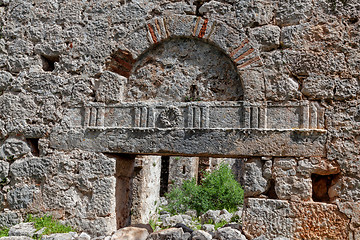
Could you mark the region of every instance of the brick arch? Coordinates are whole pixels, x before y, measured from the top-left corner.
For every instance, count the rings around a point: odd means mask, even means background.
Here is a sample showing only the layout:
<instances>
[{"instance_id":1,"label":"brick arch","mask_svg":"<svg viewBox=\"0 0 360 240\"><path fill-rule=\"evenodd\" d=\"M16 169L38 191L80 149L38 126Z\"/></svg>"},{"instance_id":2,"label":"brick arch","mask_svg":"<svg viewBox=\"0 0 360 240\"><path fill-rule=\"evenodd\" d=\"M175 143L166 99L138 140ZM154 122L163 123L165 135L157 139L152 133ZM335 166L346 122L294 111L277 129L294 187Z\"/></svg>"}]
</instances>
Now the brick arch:
<instances>
[{"instance_id":1,"label":"brick arch","mask_svg":"<svg viewBox=\"0 0 360 240\"><path fill-rule=\"evenodd\" d=\"M129 77L134 65L139 57L150 48L168 39L182 37L196 38L208 42L222 50L225 54L229 56L237 67L239 72L250 66L261 66L262 62L255 44L248 39L244 31L237 30L218 20L205 19L200 17L192 16L179 16L173 15L160 18L154 18L148 21L141 27L132 32L120 41L118 50L113 53L107 64L107 69L117 73L125 77Z\"/></svg>"}]
</instances>

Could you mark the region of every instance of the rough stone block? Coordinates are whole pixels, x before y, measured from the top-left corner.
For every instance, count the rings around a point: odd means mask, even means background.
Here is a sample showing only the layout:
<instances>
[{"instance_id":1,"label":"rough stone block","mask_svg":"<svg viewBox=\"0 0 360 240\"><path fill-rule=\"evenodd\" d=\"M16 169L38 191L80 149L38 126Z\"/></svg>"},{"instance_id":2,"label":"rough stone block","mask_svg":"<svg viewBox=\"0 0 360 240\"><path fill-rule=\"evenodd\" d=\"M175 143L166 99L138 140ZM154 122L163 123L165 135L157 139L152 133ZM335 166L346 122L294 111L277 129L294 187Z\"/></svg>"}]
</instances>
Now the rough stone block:
<instances>
[{"instance_id":1,"label":"rough stone block","mask_svg":"<svg viewBox=\"0 0 360 240\"><path fill-rule=\"evenodd\" d=\"M26 223L21 223L14 226L10 228L9 232L9 236L24 236L33 237L33 236L36 231L35 226L33 222L30 222Z\"/></svg>"},{"instance_id":2,"label":"rough stone block","mask_svg":"<svg viewBox=\"0 0 360 240\"><path fill-rule=\"evenodd\" d=\"M265 26L264 26L252 29L251 33L250 34L259 45L260 43L260 49L264 51L269 51L278 48L280 44L280 35L281 31L279 27L277 26L271 25L267 25Z\"/></svg>"},{"instance_id":3,"label":"rough stone block","mask_svg":"<svg viewBox=\"0 0 360 240\"><path fill-rule=\"evenodd\" d=\"M3 182L4 178L8 177L9 171L9 163L5 161L1 161L0 159L0 180L1 178Z\"/></svg>"},{"instance_id":4,"label":"rough stone block","mask_svg":"<svg viewBox=\"0 0 360 240\"><path fill-rule=\"evenodd\" d=\"M184 235L182 228L171 228L163 230L150 234L149 237L148 236L147 240L153 240L170 239L182 239L183 233Z\"/></svg>"},{"instance_id":5,"label":"rough stone block","mask_svg":"<svg viewBox=\"0 0 360 240\"><path fill-rule=\"evenodd\" d=\"M284 1L280 1L278 7L276 14L276 21L278 25L284 26L291 25L295 25L306 21L306 19L310 18L313 12L313 2L310 0L303 0L299 1L293 0L288 0Z\"/></svg>"},{"instance_id":6,"label":"rough stone block","mask_svg":"<svg viewBox=\"0 0 360 240\"><path fill-rule=\"evenodd\" d=\"M7 193L7 198L10 209L18 209L27 208L33 201L34 195L36 190L36 186L31 186L25 185L23 186L14 188Z\"/></svg>"},{"instance_id":7,"label":"rough stone block","mask_svg":"<svg viewBox=\"0 0 360 240\"><path fill-rule=\"evenodd\" d=\"M262 235L270 239L281 236L291 239L312 239L317 238L322 239L326 238L341 239L347 239L349 219L337 209L336 205L323 203L299 202L291 202L280 200L271 200L251 198L246 201L245 206L243 224L243 229L246 234L254 238Z\"/></svg>"},{"instance_id":8,"label":"rough stone block","mask_svg":"<svg viewBox=\"0 0 360 240\"><path fill-rule=\"evenodd\" d=\"M147 230L143 228L131 227L126 227L121 229L120 229L113 234L111 238L111 240L118 240L129 239L146 240L149 235L149 234Z\"/></svg>"},{"instance_id":9,"label":"rough stone block","mask_svg":"<svg viewBox=\"0 0 360 240\"><path fill-rule=\"evenodd\" d=\"M111 72L105 71L101 76L98 83L99 85L96 91L96 100L100 102L111 103L115 103L120 102L123 98L123 90L124 92L123 86L127 79L123 77Z\"/></svg>"},{"instance_id":10,"label":"rough stone block","mask_svg":"<svg viewBox=\"0 0 360 240\"><path fill-rule=\"evenodd\" d=\"M21 217L18 213L14 212L5 211L5 212L0 213L0 226L5 227L10 227L19 223L21 219Z\"/></svg>"},{"instance_id":11,"label":"rough stone block","mask_svg":"<svg viewBox=\"0 0 360 240\"><path fill-rule=\"evenodd\" d=\"M31 149L28 147L27 143L19 139L13 138L8 138L3 144L1 147L0 152L0 156L1 158L6 160L10 158L15 159L16 159L30 152Z\"/></svg>"},{"instance_id":12,"label":"rough stone block","mask_svg":"<svg viewBox=\"0 0 360 240\"><path fill-rule=\"evenodd\" d=\"M30 178L34 179L41 180L45 178L53 172L55 171L55 167L53 162L49 159L45 158L26 158L24 159L20 159L14 162L10 167L10 171L11 175L15 177L15 179L21 179Z\"/></svg>"},{"instance_id":13,"label":"rough stone block","mask_svg":"<svg viewBox=\"0 0 360 240\"><path fill-rule=\"evenodd\" d=\"M267 191L269 184L268 179L266 179L263 175L263 161L259 159L254 158L249 160L245 162L244 171L244 193L245 197L249 197L258 196Z\"/></svg>"}]
</instances>

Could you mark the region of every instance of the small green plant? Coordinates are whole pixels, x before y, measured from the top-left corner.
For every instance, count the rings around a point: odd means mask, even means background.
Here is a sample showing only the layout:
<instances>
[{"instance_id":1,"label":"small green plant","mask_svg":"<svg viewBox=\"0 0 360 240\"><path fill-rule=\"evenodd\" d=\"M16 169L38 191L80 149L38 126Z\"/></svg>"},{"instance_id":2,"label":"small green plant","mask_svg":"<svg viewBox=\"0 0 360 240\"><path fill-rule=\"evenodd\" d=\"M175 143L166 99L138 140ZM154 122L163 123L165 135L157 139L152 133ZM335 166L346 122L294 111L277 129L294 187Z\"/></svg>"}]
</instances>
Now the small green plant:
<instances>
[{"instance_id":1,"label":"small green plant","mask_svg":"<svg viewBox=\"0 0 360 240\"><path fill-rule=\"evenodd\" d=\"M238 215L234 215L231 219L231 222L235 222L239 223L241 220L241 219Z\"/></svg>"},{"instance_id":2,"label":"small green plant","mask_svg":"<svg viewBox=\"0 0 360 240\"><path fill-rule=\"evenodd\" d=\"M154 232L155 230L157 225L155 220L151 219L149 220L149 224L153 230Z\"/></svg>"},{"instance_id":3,"label":"small green plant","mask_svg":"<svg viewBox=\"0 0 360 240\"><path fill-rule=\"evenodd\" d=\"M43 228L45 228L44 232L41 234L46 235L56 233L66 233L70 232L75 231L75 229L68 225L61 224L58 220L54 220L52 216L46 215L45 215L41 217L34 217L33 215L29 214L27 217L26 222L34 222L35 227L37 231Z\"/></svg>"},{"instance_id":4,"label":"small green plant","mask_svg":"<svg viewBox=\"0 0 360 240\"><path fill-rule=\"evenodd\" d=\"M11 155L7 157L7 161L11 163L14 162L14 157L15 156Z\"/></svg>"},{"instance_id":5,"label":"small green plant","mask_svg":"<svg viewBox=\"0 0 360 240\"><path fill-rule=\"evenodd\" d=\"M198 97L198 98L186 96L184 98L185 103L186 102L201 101L201 98Z\"/></svg>"},{"instance_id":6,"label":"small green plant","mask_svg":"<svg viewBox=\"0 0 360 240\"><path fill-rule=\"evenodd\" d=\"M237 207L243 203L244 193L242 187L235 179L230 168L227 164L221 164L218 169L215 170L211 173L205 173L202 181L200 185L196 184L195 179L184 181L181 187L174 188L170 192L166 194L169 203L166 209L173 214L183 213L189 209L195 209L199 215L210 209L215 210L227 209L228 211L232 212L236 211Z\"/></svg>"},{"instance_id":7,"label":"small green plant","mask_svg":"<svg viewBox=\"0 0 360 240\"><path fill-rule=\"evenodd\" d=\"M10 229L6 227L2 227L1 229L0 227L0 237L4 237L8 236L9 230Z\"/></svg>"},{"instance_id":8,"label":"small green plant","mask_svg":"<svg viewBox=\"0 0 360 240\"><path fill-rule=\"evenodd\" d=\"M219 222L214 224L214 225L215 230L217 230L217 229L222 227L228 223L227 221L223 220Z\"/></svg>"}]
</instances>

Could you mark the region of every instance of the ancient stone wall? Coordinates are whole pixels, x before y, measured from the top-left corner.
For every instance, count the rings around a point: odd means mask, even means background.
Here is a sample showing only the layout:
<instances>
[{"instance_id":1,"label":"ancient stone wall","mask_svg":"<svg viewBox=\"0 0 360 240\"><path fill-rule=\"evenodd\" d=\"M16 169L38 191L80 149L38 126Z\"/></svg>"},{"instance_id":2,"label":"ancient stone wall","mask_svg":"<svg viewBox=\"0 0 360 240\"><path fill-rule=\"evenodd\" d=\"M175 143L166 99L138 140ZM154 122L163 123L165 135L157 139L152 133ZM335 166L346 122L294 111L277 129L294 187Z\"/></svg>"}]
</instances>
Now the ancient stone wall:
<instances>
[{"instance_id":1,"label":"ancient stone wall","mask_svg":"<svg viewBox=\"0 0 360 240\"><path fill-rule=\"evenodd\" d=\"M270 238L281 236L297 239L360 239L359 205L360 195L359 133L360 121L359 93L360 70L360 3L356 0L276 0L272 1L248 0L174 1L110 0L0 0L0 152L1 202L0 225L10 225L20 221L29 213L51 213L57 218L71 223L93 235L106 235L128 220L130 208L121 208L131 197L132 178L136 169L135 156L139 154L181 156L247 158L244 167L245 203L243 229L250 239L262 234Z\"/></svg>"}]
</instances>

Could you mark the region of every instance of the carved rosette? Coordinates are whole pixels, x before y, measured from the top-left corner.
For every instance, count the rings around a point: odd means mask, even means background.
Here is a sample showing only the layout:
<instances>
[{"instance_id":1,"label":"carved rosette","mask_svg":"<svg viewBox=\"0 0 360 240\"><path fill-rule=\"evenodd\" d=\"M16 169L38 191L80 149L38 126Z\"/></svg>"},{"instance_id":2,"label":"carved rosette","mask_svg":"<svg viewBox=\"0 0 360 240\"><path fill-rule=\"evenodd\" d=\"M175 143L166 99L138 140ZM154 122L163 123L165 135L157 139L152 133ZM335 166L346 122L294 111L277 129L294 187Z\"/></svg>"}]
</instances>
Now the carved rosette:
<instances>
[{"instance_id":1,"label":"carved rosette","mask_svg":"<svg viewBox=\"0 0 360 240\"><path fill-rule=\"evenodd\" d=\"M179 108L172 106L168 106L170 107L166 107L159 115L159 122L160 122L162 126L169 128L178 126L181 122L182 118L182 116L181 112Z\"/></svg>"}]
</instances>

